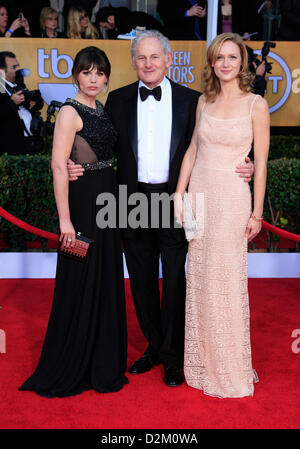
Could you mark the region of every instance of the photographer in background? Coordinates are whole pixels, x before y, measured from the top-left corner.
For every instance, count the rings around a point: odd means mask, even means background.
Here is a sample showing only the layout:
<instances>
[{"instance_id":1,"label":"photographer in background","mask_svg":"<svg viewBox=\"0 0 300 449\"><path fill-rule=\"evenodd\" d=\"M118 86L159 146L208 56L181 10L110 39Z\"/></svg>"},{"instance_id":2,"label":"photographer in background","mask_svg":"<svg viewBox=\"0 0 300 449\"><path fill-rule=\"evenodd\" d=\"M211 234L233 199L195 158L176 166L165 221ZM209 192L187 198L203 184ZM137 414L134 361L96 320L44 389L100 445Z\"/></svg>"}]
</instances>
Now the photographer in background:
<instances>
[{"instance_id":1,"label":"photographer in background","mask_svg":"<svg viewBox=\"0 0 300 449\"><path fill-rule=\"evenodd\" d=\"M42 124L42 120L38 111L43 107L43 101L39 91L28 91L25 85L18 69L20 67L15 55L11 52L0 52L0 67L1 71L0 82L1 89L0 102L0 119L1 153L17 154L29 152L36 152L40 149L42 142L39 135L39 128Z\"/></svg>"},{"instance_id":2,"label":"photographer in background","mask_svg":"<svg viewBox=\"0 0 300 449\"><path fill-rule=\"evenodd\" d=\"M247 46L246 47L248 54L249 67L249 71L256 75L253 82L252 91L254 94L258 94L263 97L265 93L267 85L267 73L271 74L272 68L272 64L266 59L269 53L271 48L275 48L276 44L268 41L265 42L261 51L261 60L256 55L253 49Z\"/></svg>"},{"instance_id":3,"label":"photographer in background","mask_svg":"<svg viewBox=\"0 0 300 449\"><path fill-rule=\"evenodd\" d=\"M1 139L0 154L7 153L11 155L23 154L25 151L25 143L23 127L18 112L18 103L21 103L24 99L24 95L21 95L21 92L13 96L13 100L6 92L5 87L3 87L2 82L6 75L6 66L4 57L2 55L3 51L0 55L0 132Z\"/></svg>"}]
</instances>

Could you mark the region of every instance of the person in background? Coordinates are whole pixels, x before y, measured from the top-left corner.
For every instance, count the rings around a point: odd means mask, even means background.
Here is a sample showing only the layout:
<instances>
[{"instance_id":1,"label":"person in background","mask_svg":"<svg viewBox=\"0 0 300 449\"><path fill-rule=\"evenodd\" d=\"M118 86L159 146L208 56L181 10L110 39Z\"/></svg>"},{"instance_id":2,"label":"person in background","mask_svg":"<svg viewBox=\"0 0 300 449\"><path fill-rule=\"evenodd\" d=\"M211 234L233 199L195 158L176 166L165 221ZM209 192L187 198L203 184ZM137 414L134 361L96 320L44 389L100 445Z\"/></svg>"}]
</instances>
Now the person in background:
<instances>
[{"instance_id":1,"label":"person in background","mask_svg":"<svg viewBox=\"0 0 300 449\"><path fill-rule=\"evenodd\" d=\"M100 36L100 34L94 25L90 22L89 17L87 13L83 8L77 7L70 7L68 14L67 37L74 39L98 39Z\"/></svg>"},{"instance_id":2,"label":"person in background","mask_svg":"<svg viewBox=\"0 0 300 449\"><path fill-rule=\"evenodd\" d=\"M23 15L22 13L19 13L18 17L8 26L9 21L9 17L7 8L5 4L1 2L0 7L0 37L30 37L31 35L29 24L27 19Z\"/></svg>"},{"instance_id":3,"label":"person in background","mask_svg":"<svg viewBox=\"0 0 300 449\"><path fill-rule=\"evenodd\" d=\"M31 0L27 1L21 0L9 0L7 3L7 7L10 17L17 17L21 12L25 18L26 17L28 21L31 34L31 37L40 37L40 26L39 22L40 12L42 8L49 5L49 0ZM21 29L16 32L16 37L24 37L24 31ZM3 4L5 2L2 0Z\"/></svg>"},{"instance_id":4,"label":"person in background","mask_svg":"<svg viewBox=\"0 0 300 449\"><path fill-rule=\"evenodd\" d=\"M163 32L164 30L162 24L151 15L138 11L131 11L127 8L123 7L117 8L105 7L99 9L96 18L96 23L107 32L107 37L110 39L116 39L118 35L123 35L132 31L137 27L144 27L147 29L154 29Z\"/></svg>"},{"instance_id":5,"label":"person in background","mask_svg":"<svg viewBox=\"0 0 300 449\"><path fill-rule=\"evenodd\" d=\"M18 137L20 129L22 129L23 137L19 148L14 148L7 150L10 152L12 151L17 154L26 151L32 152L37 150L37 146L41 141L40 136L35 136L36 131L35 126L37 121L32 118L39 116L38 110L42 109L44 103L39 91L33 91L37 94L33 96L25 96L24 91L27 89L22 76L19 71L20 65L14 53L8 51L0 52L1 63L1 67L4 72L5 76L0 78L0 83L4 97L2 95L2 118L6 124L5 128L1 134L1 142L5 141L5 135L12 136L7 139L14 141L21 141ZM5 104L7 107L7 117L5 114Z\"/></svg>"},{"instance_id":6,"label":"person in background","mask_svg":"<svg viewBox=\"0 0 300 449\"><path fill-rule=\"evenodd\" d=\"M279 39L289 41L300 41L300 0L280 0L280 9L282 20L279 32Z\"/></svg>"},{"instance_id":7,"label":"person in background","mask_svg":"<svg viewBox=\"0 0 300 449\"><path fill-rule=\"evenodd\" d=\"M260 0L253 0L245 2L241 2L240 0L222 0L219 2L218 19L218 34L229 32L237 33L244 37L249 34L254 33L259 33L254 36L244 39L251 40L249 39L257 40L261 37L262 27L262 14L258 14L259 8L263 2ZM269 8L272 2L268 1L264 6L264 8Z\"/></svg>"},{"instance_id":8,"label":"person in background","mask_svg":"<svg viewBox=\"0 0 300 449\"><path fill-rule=\"evenodd\" d=\"M53 9L54 8L49 7L45 7L41 10L40 19L40 24L42 32L41 33L41 37L50 38L63 38L66 36L58 31L57 32L58 24L58 12Z\"/></svg>"},{"instance_id":9,"label":"person in background","mask_svg":"<svg viewBox=\"0 0 300 449\"><path fill-rule=\"evenodd\" d=\"M97 0L91 14L91 21L92 23L96 23L96 17L98 12L100 8L107 7L119 8L120 7L125 7L129 9L131 8L131 1L129 0Z\"/></svg>"},{"instance_id":10,"label":"person in background","mask_svg":"<svg viewBox=\"0 0 300 449\"><path fill-rule=\"evenodd\" d=\"M69 8L74 7L79 7L83 9L87 12L88 16L91 17L92 11L95 5L97 0L64 0L63 13L65 20L68 16Z\"/></svg>"},{"instance_id":11,"label":"person in background","mask_svg":"<svg viewBox=\"0 0 300 449\"><path fill-rule=\"evenodd\" d=\"M5 88L7 73L10 69L7 67L7 63L11 68L10 64L12 57L7 56L7 54L14 55L8 52L0 52L0 86L1 90L0 97L0 133L1 137L0 154L7 153L12 155L23 154L25 150L25 143L23 126L18 111L18 107L24 100L24 96L21 91L17 92L13 95L9 95Z\"/></svg>"},{"instance_id":12,"label":"person in background","mask_svg":"<svg viewBox=\"0 0 300 449\"><path fill-rule=\"evenodd\" d=\"M157 11L165 26L167 37L172 40L206 40L206 30L207 26L206 22L207 6L207 0L158 0Z\"/></svg>"},{"instance_id":13,"label":"person in background","mask_svg":"<svg viewBox=\"0 0 300 449\"><path fill-rule=\"evenodd\" d=\"M65 23L63 12L65 0L50 0L50 4L49 6L55 10L58 14L58 26L57 31L61 33L64 33L65 27Z\"/></svg>"}]
</instances>

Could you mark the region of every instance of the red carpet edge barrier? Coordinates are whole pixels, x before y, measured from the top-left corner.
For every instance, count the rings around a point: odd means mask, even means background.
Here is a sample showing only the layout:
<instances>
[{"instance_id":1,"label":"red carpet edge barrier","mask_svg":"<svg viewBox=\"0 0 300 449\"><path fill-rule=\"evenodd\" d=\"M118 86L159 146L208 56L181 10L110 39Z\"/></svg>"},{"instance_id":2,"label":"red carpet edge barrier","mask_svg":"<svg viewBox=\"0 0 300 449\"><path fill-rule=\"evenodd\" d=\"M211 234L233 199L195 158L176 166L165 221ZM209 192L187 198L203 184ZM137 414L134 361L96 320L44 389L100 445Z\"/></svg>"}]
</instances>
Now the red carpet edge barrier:
<instances>
[{"instance_id":1,"label":"red carpet edge barrier","mask_svg":"<svg viewBox=\"0 0 300 449\"><path fill-rule=\"evenodd\" d=\"M12 215L0 206L0 215L7 220L21 228L29 232L50 240L58 241L59 237L57 234L51 233L38 228L31 225L23 221ZM262 228L263 228L275 234L293 241L300 242L300 235L289 232L276 227L268 223L263 220L262 223Z\"/></svg>"}]
</instances>

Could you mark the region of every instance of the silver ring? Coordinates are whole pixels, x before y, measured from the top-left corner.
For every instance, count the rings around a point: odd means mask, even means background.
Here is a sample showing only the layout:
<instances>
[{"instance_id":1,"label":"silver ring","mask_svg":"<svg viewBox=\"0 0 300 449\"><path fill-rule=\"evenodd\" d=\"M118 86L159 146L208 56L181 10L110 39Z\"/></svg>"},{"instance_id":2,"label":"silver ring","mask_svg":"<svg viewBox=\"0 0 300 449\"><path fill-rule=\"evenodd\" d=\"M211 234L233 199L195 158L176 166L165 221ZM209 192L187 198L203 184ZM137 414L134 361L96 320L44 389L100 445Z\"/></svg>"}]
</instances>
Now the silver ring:
<instances>
[{"instance_id":1,"label":"silver ring","mask_svg":"<svg viewBox=\"0 0 300 449\"><path fill-rule=\"evenodd\" d=\"M68 237L67 241L70 242L72 242L72 238Z\"/></svg>"}]
</instances>

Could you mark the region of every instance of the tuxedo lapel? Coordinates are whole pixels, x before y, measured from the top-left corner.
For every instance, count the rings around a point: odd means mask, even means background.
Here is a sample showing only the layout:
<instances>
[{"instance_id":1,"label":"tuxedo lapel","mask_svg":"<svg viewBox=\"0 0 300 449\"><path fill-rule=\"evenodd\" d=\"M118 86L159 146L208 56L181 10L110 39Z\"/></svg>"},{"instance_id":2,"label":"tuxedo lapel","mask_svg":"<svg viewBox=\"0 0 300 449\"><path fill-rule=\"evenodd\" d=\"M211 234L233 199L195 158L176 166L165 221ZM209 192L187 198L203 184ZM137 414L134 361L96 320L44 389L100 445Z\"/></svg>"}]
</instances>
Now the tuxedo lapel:
<instances>
[{"instance_id":1,"label":"tuxedo lapel","mask_svg":"<svg viewBox=\"0 0 300 449\"><path fill-rule=\"evenodd\" d=\"M130 143L137 163L138 160L138 139L137 116L137 102L138 86L138 82L134 84L132 91L128 97L127 102L128 107L127 110L128 116L127 114L128 120L128 132Z\"/></svg>"},{"instance_id":2,"label":"tuxedo lapel","mask_svg":"<svg viewBox=\"0 0 300 449\"><path fill-rule=\"evenodd\" d=\"M184 127L185 119L187 113L186 108L188 103L185 95L182 95L182 90L179 90L174 82L170 81L172 89L172 131L171 135L170 156L170 165L175 154L181 139Z\"/></svg>"}]
</instances>

